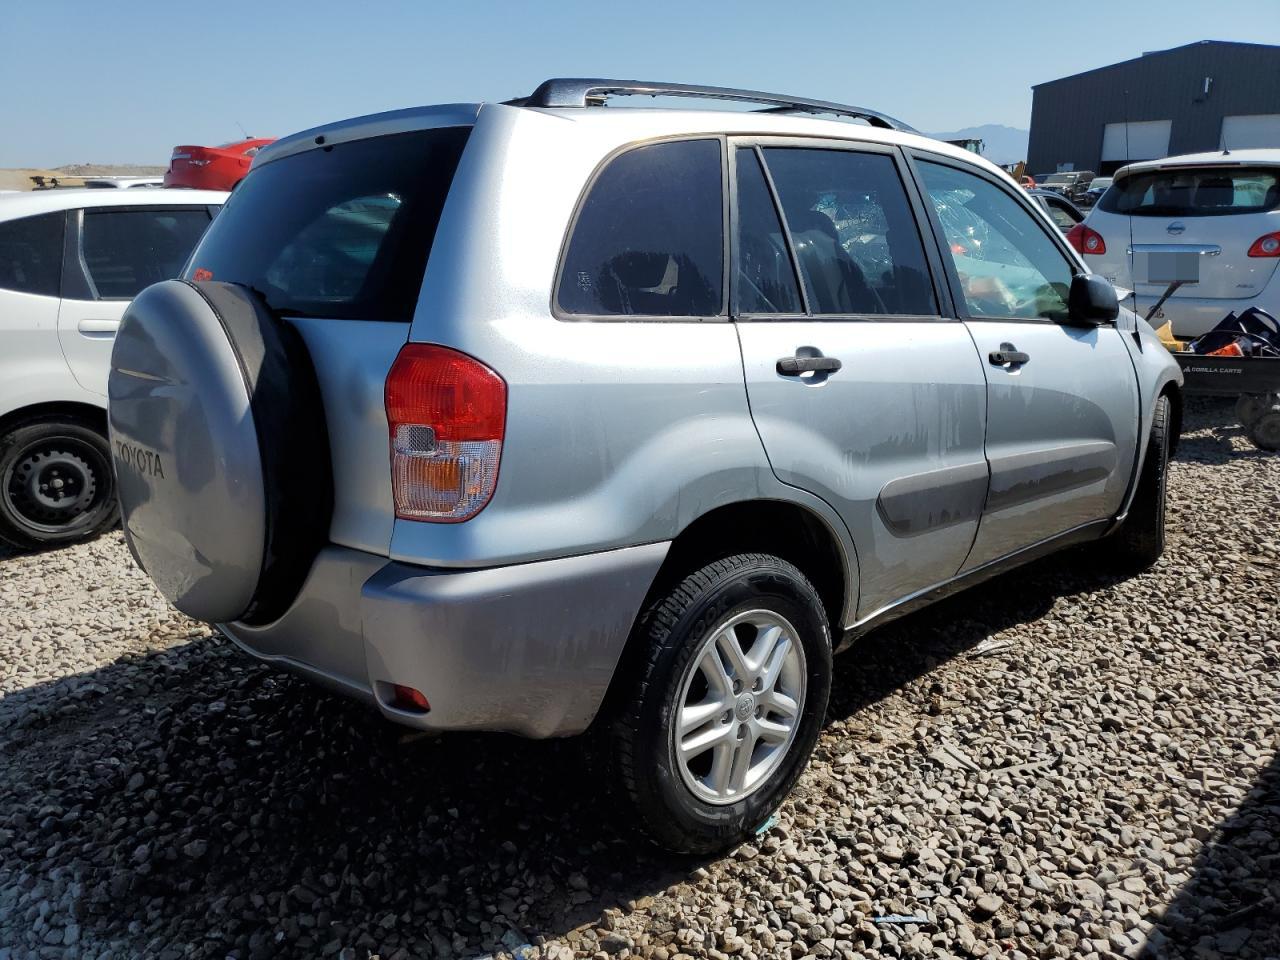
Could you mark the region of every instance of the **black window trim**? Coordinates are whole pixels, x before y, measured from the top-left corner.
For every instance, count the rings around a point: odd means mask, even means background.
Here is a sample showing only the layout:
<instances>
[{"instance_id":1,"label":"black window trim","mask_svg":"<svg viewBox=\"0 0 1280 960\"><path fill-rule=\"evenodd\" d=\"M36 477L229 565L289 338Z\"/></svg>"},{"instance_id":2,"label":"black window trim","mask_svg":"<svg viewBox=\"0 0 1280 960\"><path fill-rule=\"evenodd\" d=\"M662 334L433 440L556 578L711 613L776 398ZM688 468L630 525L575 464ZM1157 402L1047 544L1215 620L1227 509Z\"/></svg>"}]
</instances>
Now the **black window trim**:
<instances>
[{"instance_id":1,"label":"black window trim","mask_svg":"<svg viewBox=\"0 0 1280 960\"><path fill-rule=\"evenodd\" d=\"M579 194L570 220L563 234L555 268L550 299L550 310L555 319L569 323L600 322L611 323L644 322L679 323L712 323L729 321L729 272L730 268L729 239L730 218L729 213L728 136L720 133L686 133L661 136L627 143L612 150L597 164ZM566 257L584 207L598 179L615 159L634 150L662 143L701 141L716 140L720 146L722 221L722 267L720 308L718 314L710 316L655 315L641 314L601 314L571 313L561 308L559 298Z\"/></svg>"},{"instance_id":2,"label":"black window trim","mask_svg":"<svg viewBox=\"0 0 1280 960\"><path fill-rule=\"evenodd\" d=\"M729 138L729 148L753 148L761 167L782 227L801 294L805 313L736 313L736 289L731 293L735 322L868 322L891 323L914 322L956 322L950 301L950 292L940 280L944 266L927 231L922 226L927 212L901 150L896 145L870 141L798 135L734 135ZM812 312L790 231L771 173L762 152L770 147L831 150L886 155L892 158L916 225L938 314L829 314ZM733 153L731 177L732 209L730 240L732 244L738 220L736 172L736 153ZM736 288L736 248L729 275Z\"/></svg>"},{"instance_id":3,"label":"black window trim","mask_svg":"<svg viewBox=\"0 0 1280 960\"><path fill-rule=\"evenodd\" d=\"M1041 231L1059 251L1071 267L1073 277L1088 273L1056 225L1045 223L1046 217L1041 208L1035 207L1035 200L1010 180L1009 184L977 165L965 162L950 156L911 146L904 151L909 170L922 200L927 200L928 194L917 162L929 162L949 167L974 176L997 188L1025 208ZM933 244L941 257L950 292L953 311L956 317L967 322L1051 324L1065 327L1065 322L1042 317L1033 318L976 316L970 314L942 225L930 200L925 206L925 212L933 234ZM1113 320L1098 326L1114 326Z\"/></svg>"},{"instance_id":4,"label":"black window trim","mask_svg":"<svg viewBox=\"0 0 1280 960\"><path fill-rule=\"evenodd\" d=\"M83 244L85 213L202 211L208 215L210 224L213 218L215 207L206 203L182 203L174 202L161 204L116 204L78 208L68 211L68 221L65 233L62 297L66 299L96 302L130 302L134 297L106 297L100 296L84 257Z\"/></svg>"}]
</instances>

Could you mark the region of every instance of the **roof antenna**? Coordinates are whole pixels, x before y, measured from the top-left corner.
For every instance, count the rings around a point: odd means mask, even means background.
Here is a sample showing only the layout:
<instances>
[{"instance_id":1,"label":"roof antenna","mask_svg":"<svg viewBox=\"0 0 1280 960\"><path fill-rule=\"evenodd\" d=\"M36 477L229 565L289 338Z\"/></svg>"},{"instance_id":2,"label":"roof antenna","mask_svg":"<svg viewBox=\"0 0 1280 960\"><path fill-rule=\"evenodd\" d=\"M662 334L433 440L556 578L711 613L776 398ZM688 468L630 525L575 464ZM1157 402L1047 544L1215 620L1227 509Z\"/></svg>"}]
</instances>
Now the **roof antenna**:
<instances>
[{"instance_id":1,"label":"roof antenna","mask_svg":"<svg viewBox=\"0 0 1280 960\"><path fill-rule=\"evenodd\" d=\"M244 139L247 140L252 139L243 126L239 121L233 119L233 123L241 130Z\"/></svg>"}]
</instances>

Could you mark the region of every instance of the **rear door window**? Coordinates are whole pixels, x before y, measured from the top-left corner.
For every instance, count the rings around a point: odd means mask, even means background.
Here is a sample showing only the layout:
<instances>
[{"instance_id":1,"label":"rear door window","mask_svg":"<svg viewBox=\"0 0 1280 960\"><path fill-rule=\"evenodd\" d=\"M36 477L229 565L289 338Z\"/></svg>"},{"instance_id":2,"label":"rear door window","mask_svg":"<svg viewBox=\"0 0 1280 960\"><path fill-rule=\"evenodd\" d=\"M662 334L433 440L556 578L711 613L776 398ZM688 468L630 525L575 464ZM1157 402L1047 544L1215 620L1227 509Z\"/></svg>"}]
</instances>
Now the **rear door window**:
<instances>
[{"instance_id":1,"label":"rear door window","mask_svg":"<svg viewBox=\"0 0 1280 960\"><path fill-rule=\"evenodd\" d=\"M0 223L0 289L54 297L59 296L66 212L59 211Z\"/></svg>"},{"instance_id":2,"label":"rear door window","mask_svg":"<svg viewBox=\"0 0 1280 960\"><path fill-rule=\"evenodd\" d=\"M1264 213L1280 208L1280 168L1200 168L1176 170L1160 170L1134 174L1114 183L1111 189L1101 198L1098 207L1106 212L1126 215L1160 217L1185 217Z\"/></svg>"},{"instance_id":3,"label":"rear door window","mask_svg":"<svg viewBox=\"0 0 1280 960\"><path fill-rule=\"evenodd\" d=\"M179 275L187 259L210 223L210 214L205 206L184 209L85 209L81 232L81 254L97 300L131 299L147 286Z\"/></svg>"},{"instance_id":4,"label":"rear door window","mask_svg":"<svg viewBox=\"0 0 1280 960\"><path fill-rule=\"evenodd\" d=\"M362 139L289 155L252 171L236 189L191 259L189 277L238 282L255 289L278 314L324 318L411 321L439 220L471 127L448 127Z\"/></svg>"},{"instance_id":5,"label":"rear door window","mask_svg":"<svg viewBox=\"0 0 1280 960\"><path fill-rule=\"evenodd\" d=\"M889 154L811 148L765 147L763 153L779 197L800 268L811 313L833 315L899 315L934 316L938 313L919 231L893 158Z\"/></svg>"},{"instance_id":6,"label":"rear door window","mask_svg":"<svg viewBox=\"0 0 1280 960\"><path fill-rule=\"evenodd\" d=\"M557 292L558 309L565 314L585 316L715 317L723 313L724 220L720 140L707 139L657 143L632 149L611 161L596 179L581 208L564 256Z\"/></svg>"}]
</instances>

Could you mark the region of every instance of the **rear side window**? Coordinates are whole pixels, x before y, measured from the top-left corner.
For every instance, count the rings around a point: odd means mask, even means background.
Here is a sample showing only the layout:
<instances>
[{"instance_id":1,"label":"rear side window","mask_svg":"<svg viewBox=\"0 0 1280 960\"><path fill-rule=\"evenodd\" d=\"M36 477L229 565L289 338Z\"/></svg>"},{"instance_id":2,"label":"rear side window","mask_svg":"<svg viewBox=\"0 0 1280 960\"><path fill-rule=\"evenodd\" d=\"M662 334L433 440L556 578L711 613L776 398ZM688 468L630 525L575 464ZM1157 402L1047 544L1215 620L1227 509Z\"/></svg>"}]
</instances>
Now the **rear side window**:
<instances>
[{"instance_id":1,"label":"rear side window","mask_svg":"<svg viewBox=\"0 0 1280 960\"><path fill-rule=\"evenodd\" d=\"M922 243L907 196L893 159L886 154L788 147L764 149L765 161L773 178L800 266L811 313L838 315L938 315Z\"/></svg>"},{"instance_id":2,"label":"rear side window","mask_svg":"<svg viewBox=\"0 0 1280 960\"><path fill-rule=\"evenodd\" d=\"M62 211L0 223L0 289L49 296L59 296L63 248L63 236L66 214Z\"/></svg>"},{"instance_id":3,"label":"rear side window","mask_svg":"<svg viewBox=\"0 0 1280 960\"><path fill-rule=\"evenodd\" d=\"M205 207L188 209L120 210L107 209L85 210L81 235L82 257L98 299L131 299L147 286L179 275L187 259L210 223L210 215Z\"/></svg>"},{"instance_id":4,"label":"rear side window","mask_svg":"<svg viewBox=\"0 0 1280 960\"><path fill-rule=\"evenodd\" d=\"M193 278L232 281L252 287L281 315L344 319L411 321L439 219L471 127L451 127L369 138L310 150L279 159L251 172L232 195L192 258L188 275Z\"/></svg>"},{"instance_id":5,"label":"rear side window","mask_svg":"<svg viewBox=\"0 0 1280 960\"><path fill-rule=\"evenodd\" d=\"M1163 170L1134 174L1114 183L1097 204L1105 212L1137 216L1182 217L1262 213L1280 208L1280 168L1202 168L1187 170Z\"/></svg>"},{"instance_id":6,"label":"rear side window","mask_svg":"<svg viewBox=\"0 0 1280 960\"><path fill-rule=\"evenodd\" d=\"M723 212L720 141L711 139L659 143L632 149L613 160L598 176L580 210L565 256L558 288L558 306L564 314L594 316L712 317L722 314L723 266Z\"/></svg>"}]
</instances>

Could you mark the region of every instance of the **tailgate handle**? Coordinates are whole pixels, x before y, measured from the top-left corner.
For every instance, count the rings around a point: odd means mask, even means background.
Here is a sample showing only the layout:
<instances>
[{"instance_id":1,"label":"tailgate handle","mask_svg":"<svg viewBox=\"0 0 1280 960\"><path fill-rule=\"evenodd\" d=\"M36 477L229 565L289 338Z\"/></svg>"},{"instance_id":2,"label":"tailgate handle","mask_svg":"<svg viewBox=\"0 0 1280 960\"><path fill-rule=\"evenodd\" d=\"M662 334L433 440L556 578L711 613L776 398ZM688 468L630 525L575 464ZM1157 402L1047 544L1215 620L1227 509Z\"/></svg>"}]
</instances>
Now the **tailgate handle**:
<instances>
[{"instance_id":1,"label":"tailgate handle","mask_svg":"<svg viewBox=\"0 0 1280 960\"><path fill-rule=\"evenodd\" d=\"M793 376L809 372L822 372L831 373L841 370L842 364L838 358L822 356L811 357L805 356L793 356L779 359L776 363L776 370L778 374L785 376Z\"/></svg>"},{"instance_id":2,"label":"tailgate handle","mask_svg":"<svg viewBox=\"0 0 1280 960\"><path fill-rule=\"evenodd\" d=\"M1163 243L1153 243L1151 244L1133 244L1127 248L1127 254L1131 255L1136 254L1184 253L1202 256L1220 256L1222 246L1214 244L1199 245Z\"/></svg>"},{"instance_id":3,"label":"tailgate handle","mask_svg":"<svg viewBox=\"0 0 1280 960\"><path fill-rule=\"evenodd\" d=\"M1030 359L1029 354L1019 351L1010 343L1002 343L1000 349L989 353L989 359L992 364L997 366L1026 364Z\"/></svg>"},{"instance_id":4,"label":"tailgate handle","mask_svg":"<svg viewBox=\"0 0 1280 960\"><path fill-rule=\"evenodd\" d=\"M77 326L78 332L91 337L109 335L113 335L117 332L119 325L119 320L111 319L86 319L79 320Z\"/></svg>"}]
</instances>

